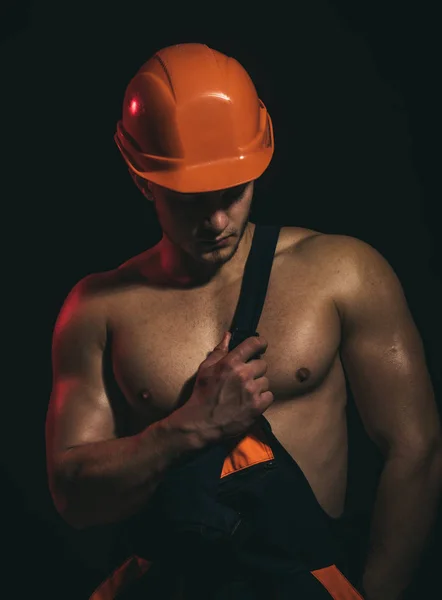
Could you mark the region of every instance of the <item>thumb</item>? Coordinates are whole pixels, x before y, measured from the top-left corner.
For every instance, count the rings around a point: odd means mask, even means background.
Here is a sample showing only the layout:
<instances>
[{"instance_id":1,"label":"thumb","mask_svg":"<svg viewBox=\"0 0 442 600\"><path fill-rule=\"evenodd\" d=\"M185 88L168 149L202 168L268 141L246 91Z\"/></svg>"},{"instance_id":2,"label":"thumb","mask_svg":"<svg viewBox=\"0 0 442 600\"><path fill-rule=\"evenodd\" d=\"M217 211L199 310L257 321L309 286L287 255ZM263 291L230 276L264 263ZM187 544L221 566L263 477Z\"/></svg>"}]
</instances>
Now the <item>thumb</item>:
<instances>
[{"instance_id":1,"label":"thumb","mask_svg":"<svg viewBox=\"0 0 442 600\"><path fill-rule=\"evenodd\" d=\"M228 352L229 343L231 338L231 334L229 331L225 331L222 339L216 347L215 345L215 349L219 349L223 351L224 352Z\"/></svg>"},{"instance_id":2,"label":"thumb","mask_svg":"<svg viewBox=\"0 0 442 600\"><path fill-rule=\"evenodd\" d=\"M222 355L229 353L229 344L231 337L231 332L227 331L223 333L223 337L221 340L208 355L206 359L206 363L209 362L209 363L216 362L220 359Z\"/></svg>"}]
</instances>

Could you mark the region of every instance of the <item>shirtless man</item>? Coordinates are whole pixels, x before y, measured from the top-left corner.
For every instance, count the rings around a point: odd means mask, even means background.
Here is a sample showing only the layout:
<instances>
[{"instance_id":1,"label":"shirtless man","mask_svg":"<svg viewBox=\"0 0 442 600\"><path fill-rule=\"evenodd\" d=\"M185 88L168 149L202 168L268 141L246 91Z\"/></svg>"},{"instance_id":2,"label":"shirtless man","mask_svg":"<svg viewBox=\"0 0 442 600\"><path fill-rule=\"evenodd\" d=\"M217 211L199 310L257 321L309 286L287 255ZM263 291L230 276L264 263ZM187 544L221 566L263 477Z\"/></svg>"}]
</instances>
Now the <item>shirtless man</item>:
<instances>
[{"instance_id":1,"label":"shirtless man","mask_svg":"<svg viewBox=\"0 0 442 600\"><path fill-rule=\"evenodd\" d=\"M344 506L347 467L346 404L346 376L367 433L386 457L374 507L370 548L362 579L367 600L396 600L411 580L435 516L442 482L441 427L422 345L397 277L383 257L369 245L352 237L325 234L297 227L281 227L257 337L248 338L229 354L228 335L256 225L249 220L254 182L269 165L273 151L273 136L270 118L247 74L237 62L198 44L185 44L161 50L145 64L128 86L116 140L138 188L154 206L164 235L159 243L114 270L88 276L74 287L60 311L53 338L53 387L47 419L47 451L49 482L56 509L75 528L118 522L139 512L148 502L166 472L179 459L216 442L247 431L259 415L264 414L277 438L300 466L323 510L332 517L340 517ZM124 397L127 417L123 423L103 375L104 355L111 350L113 375ZM245 365L259 351L263 356Z\"/></svg>"}]
</instances>

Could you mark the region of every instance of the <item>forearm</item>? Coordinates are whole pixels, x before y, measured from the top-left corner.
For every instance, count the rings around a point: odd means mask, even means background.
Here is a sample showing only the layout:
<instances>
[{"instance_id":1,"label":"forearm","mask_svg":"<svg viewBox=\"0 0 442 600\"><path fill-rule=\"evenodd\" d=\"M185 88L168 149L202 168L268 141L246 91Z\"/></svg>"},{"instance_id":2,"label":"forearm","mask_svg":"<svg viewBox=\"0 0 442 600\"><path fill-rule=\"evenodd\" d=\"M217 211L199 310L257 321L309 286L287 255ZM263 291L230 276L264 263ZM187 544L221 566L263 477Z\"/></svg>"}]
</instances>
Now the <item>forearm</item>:
<instances>
[{"instance_id":1,"label":"forearm","mask_svg":"<svg viewBox=\"0 0 442 600\"><path fill-rule=\"evenodd\" d=\"M368 600L397 600L411 582L436 515L442 487L442 461L440 452L419 460L392 456L387 459L380 478L373 514L369 547L363 578L363 586Z\"/></svg>"},{"instance_id":2,"label":"forearm","mask_svg":"<svg viewBox=\"0 0 442 600\"><path fill-rule=\"evenodd\" d=\"M146 505L167 470L179 459L194 452L200 448L195 439L186 432L171 425L167 418L150 426L137 435L75 447L66 452L55 476L56 488L53 492L57 507L60 513L68 523L77 528L81 528L120 521L133 515Z\"/></svg>"}]
</instances>

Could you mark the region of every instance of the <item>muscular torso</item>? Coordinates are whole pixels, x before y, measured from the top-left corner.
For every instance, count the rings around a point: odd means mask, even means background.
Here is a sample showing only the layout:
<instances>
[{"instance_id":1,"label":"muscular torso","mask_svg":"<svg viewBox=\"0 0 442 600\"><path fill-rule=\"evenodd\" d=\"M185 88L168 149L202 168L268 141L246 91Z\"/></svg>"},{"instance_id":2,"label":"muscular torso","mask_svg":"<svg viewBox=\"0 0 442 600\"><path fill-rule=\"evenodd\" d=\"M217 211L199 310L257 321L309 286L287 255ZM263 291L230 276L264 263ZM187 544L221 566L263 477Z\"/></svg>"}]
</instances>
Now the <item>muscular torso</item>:
<instances>
[{"instance_id":1,"label":"muscular torso","mask_svg":"<svg viewBox=\"0 0 442 600\"><path fill-rule=\"evenodd\" d=\"M275 401L265 413L276 436L301 467L324 510L335 518L343 512L347 468L346 401L345 380L339 354L341 323L332 297L326 258L318 259L318 252L311 249L313 233L299 228L282 228L276 251L264 307L257 330L269 343L264 357L268 365L267 375ZM136 265L130 263L111 275L121 279L108 295L107 309L112 351L113 376L128 404L130 432L134 433L168 414L189 398L197 368L230 327L240 293L241 278L222 288L174 289L161 283L155 253L148 253L144 261L143 275L138 278Z\"/></svg>"}]
</instances>

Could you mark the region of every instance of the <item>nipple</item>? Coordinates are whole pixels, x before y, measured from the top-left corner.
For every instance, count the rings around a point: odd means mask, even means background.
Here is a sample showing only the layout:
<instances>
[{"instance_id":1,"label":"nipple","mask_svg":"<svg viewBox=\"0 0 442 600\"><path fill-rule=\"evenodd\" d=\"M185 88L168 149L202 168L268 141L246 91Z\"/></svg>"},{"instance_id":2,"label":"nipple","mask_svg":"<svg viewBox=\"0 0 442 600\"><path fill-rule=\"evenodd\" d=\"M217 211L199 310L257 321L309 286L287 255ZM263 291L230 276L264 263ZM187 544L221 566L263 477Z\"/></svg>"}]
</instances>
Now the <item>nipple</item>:
<instances>
[{"instance_id":1,"label":"nipple","mask_svg":"<svg viewBox=\"0 0 442 600\"><path fill-rule=\"evenodd\" d=\"M303 382L307 380L310 376L310 372L309 369L303 367L303 368L298 369L296 372L296 377L298 381L302 383Z\"/></svg>"},{"instance_id":2,"label":"nipple","mask_svg":"<svg viewBox=\"0 0 442 600\"><path fill-rule=\"evenodd\" d=\"M139 394L140 399L145 401L146 400L151 396L147 390L142 390Z\"/></svg>"}]
</instances>

